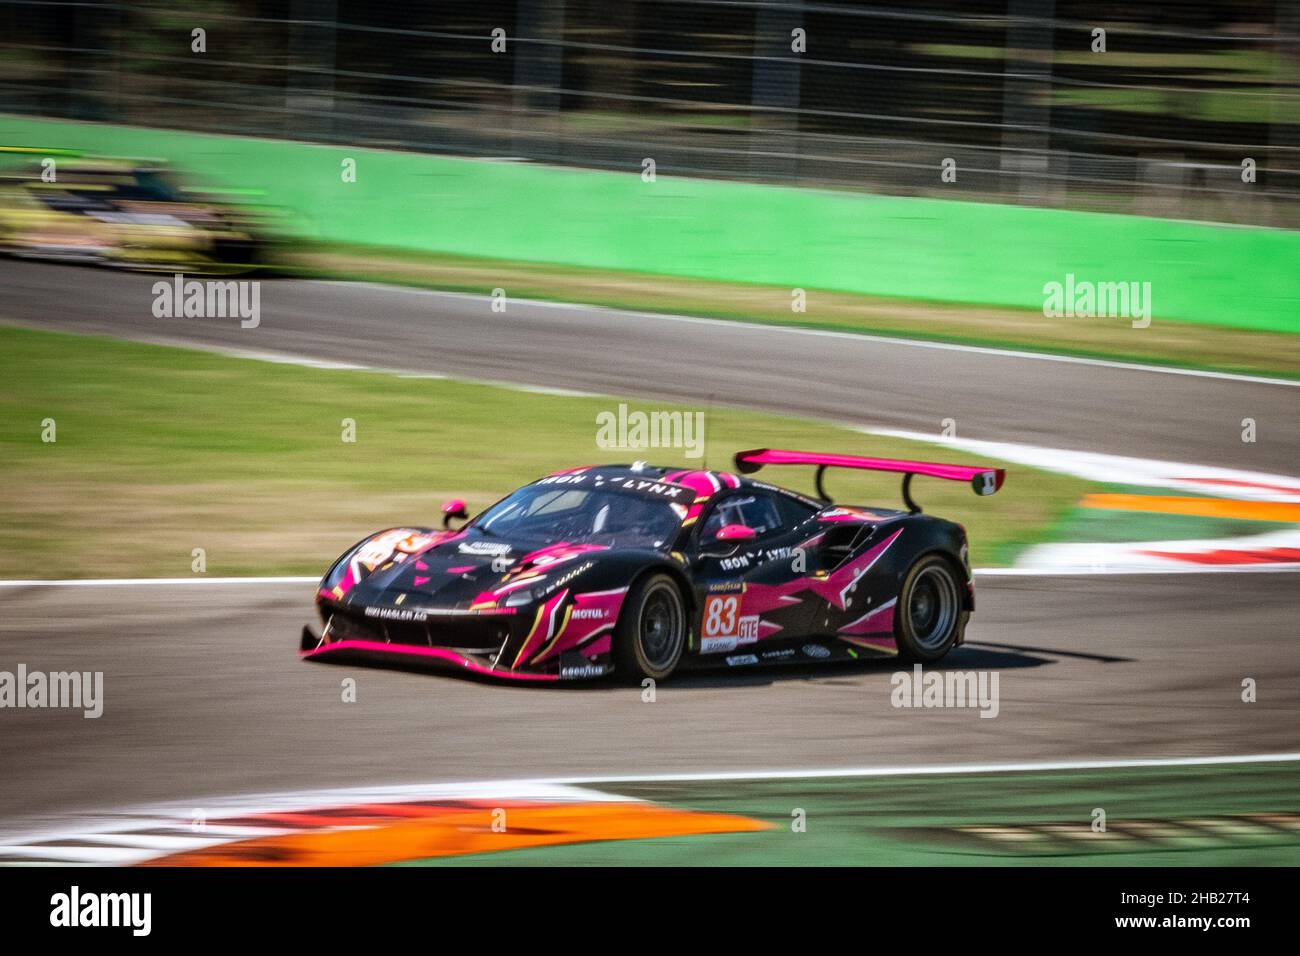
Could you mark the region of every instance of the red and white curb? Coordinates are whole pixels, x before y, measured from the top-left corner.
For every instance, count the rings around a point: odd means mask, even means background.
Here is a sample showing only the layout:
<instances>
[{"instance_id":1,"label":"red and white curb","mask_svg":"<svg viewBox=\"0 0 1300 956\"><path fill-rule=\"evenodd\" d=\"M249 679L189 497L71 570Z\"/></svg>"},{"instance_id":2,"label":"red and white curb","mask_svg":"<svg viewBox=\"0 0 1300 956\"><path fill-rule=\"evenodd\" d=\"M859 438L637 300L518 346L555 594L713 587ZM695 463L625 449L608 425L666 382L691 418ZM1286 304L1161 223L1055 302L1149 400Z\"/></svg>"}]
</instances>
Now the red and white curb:
<instances>
[{"instance_id":1,"label":"red and white curb","mask_svg":"<svg viewBox=\"0 0 1300 956\"><path fill-rule=\"evenodd\" d=\"M1300 503L1300 478L1261 472L1042 447L1017 443L943 437L914 431L890 429L860 429L869 434L926 442L1100 483L1140 487L1248 502ZM1047 543L1030 547L1018 557L1015 568L985 573L1098 574L1264 571L1300 571L1300 524L1284 530L1219 538L1132 541ZM1242 531L1249 530L1252 522L1240 521Z\"/></svg>"}]
</instances>

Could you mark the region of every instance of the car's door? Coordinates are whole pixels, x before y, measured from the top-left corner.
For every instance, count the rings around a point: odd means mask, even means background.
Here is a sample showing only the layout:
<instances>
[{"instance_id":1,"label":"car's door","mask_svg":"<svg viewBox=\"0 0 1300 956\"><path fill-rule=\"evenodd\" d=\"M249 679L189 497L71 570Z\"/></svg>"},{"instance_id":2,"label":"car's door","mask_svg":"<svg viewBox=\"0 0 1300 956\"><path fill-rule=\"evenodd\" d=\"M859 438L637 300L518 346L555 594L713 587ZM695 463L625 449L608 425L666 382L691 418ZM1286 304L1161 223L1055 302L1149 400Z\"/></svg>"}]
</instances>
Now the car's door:
<instances>
[{"instance_id":1,"label":"car's door","mask_svg":"<svg viewBox=\"0 0 1300 956\"><path fill-rule=\"evenodd\" d=\"M694 541L692 559L700 595L696 632L700 653L737 653L740 663L754 663L742 651L760 657L762 642L777 638L802 636L807 630L813 612L806 595L798 596L804 589L805 563L793 549L809 535L809 522L817 510L792 497L774 491L742 488L719 496L703 515ZM750 540L721 540L718 535L724 527L746 527L754 533Z\"/></svg>"}]
</instances>

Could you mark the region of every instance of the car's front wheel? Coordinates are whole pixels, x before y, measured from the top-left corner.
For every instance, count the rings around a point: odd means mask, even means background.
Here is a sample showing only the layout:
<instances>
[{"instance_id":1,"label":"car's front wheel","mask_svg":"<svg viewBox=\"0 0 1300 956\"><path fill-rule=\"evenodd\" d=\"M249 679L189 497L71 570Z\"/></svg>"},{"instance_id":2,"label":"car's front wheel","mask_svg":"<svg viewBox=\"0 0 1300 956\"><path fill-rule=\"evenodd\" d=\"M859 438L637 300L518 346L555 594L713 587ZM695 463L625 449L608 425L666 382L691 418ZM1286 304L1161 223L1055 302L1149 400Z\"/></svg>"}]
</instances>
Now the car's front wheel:
<instances>
[{"instance_id":1,"label":"car's front wheel","mask_svg":"<svg viewBox=\"0 0 1300 956\"><path fill-rule=\"evenodd\" d=\"M964 632L970 614L963 605L961 584L951 562L940 554L930 554L917 561L908 571L898 597L895 616L895 634L900 658L905 661L927 663L938 660L948 653Z\"/></svg>"},{"instance_id":2,"label":"car's front wheel","mask_svg":"<svg viewBox=\"0 0 1300 956\"><path fill-rule=\"evenodd\" d=\"M661 680L668 677L676 667L685 647L688 623L685 605L680 589L672 578L664 574L652 574L643 578L634 585L626 598L616 631L613 649L617 675L625 679L641 681L646 678Z\"/></svg>"}]
</instances>

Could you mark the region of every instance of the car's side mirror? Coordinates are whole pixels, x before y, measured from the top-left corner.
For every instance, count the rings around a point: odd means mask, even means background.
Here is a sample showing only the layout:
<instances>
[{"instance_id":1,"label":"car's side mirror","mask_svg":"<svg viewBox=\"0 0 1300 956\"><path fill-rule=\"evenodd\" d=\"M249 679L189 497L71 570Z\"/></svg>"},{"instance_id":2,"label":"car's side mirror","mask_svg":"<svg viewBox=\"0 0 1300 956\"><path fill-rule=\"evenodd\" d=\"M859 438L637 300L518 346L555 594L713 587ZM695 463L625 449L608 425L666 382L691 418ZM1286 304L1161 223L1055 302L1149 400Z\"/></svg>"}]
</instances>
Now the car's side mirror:
<instances>
[{"instance_id":1,"label":"car's side mirror","mask_svg":"<svg viewBox=\"0 0 1300 956\"><path fill-rule=\"evenodd\" d=\"M735 553L741 545L756 538L756 533L753 529L743 525L735 524L730 524L722 527L709 538L702 542L701 549L702 556L715 557L726 557Z\"/></svg>"},{"instance_id":2,"label":"car's side mirror","mask_svg":"<svg viewBox=\"0 0 1300 956\"><path fill-rule=\"evenodd\" d=\"M446 501L442 506L443 516L443 524L444 528L450 528L450 524L453 519L458 519L463 520L467 518L468 514L465 501L461 499L453 499Z\"/></svg>"},{"instance_id":3,"label":"car's side mirror","mask_svg":"<svg viewBox=\"0 0 1300 956\"><path fill-rule=\"evenodd\" d=\"M754 529L744 525L736 524L728 524L719 529L714 539L718 541L739 543L753 540L757 537L757 533Z\"/></svg>"}]
</instances>

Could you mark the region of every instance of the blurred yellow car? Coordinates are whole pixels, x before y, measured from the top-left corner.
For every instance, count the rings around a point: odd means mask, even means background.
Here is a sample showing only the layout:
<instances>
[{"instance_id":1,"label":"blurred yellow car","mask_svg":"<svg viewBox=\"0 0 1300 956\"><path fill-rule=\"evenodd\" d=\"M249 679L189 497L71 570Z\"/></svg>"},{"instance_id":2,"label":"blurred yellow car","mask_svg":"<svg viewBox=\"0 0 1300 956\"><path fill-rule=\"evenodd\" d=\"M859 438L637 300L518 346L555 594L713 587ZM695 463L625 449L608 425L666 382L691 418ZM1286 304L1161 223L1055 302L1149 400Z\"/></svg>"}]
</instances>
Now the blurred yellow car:
<instances>
[{"instance_id":1,"label":"blurred yellow car","mask_svg":"<svg viewBox=\"0 0 1300 956\"><path fill-rule=\"evenodd\" d=\"M250 270L265 264L267 244L257 233L258 217L249 207L219 201L208 194L182 187L167 169L125 161L103 160L58 163L57 167L37 165L0 177L0 252L31 258L88 262L147 271L177 271L201 274L228 274Z\"/></svg>"}]
</instances>

